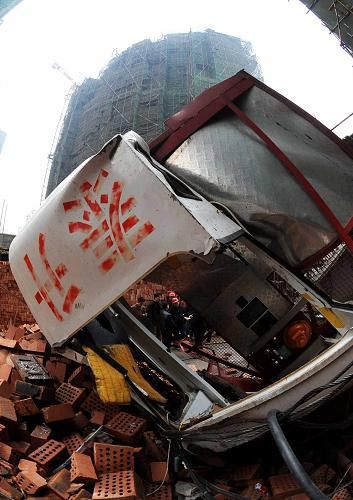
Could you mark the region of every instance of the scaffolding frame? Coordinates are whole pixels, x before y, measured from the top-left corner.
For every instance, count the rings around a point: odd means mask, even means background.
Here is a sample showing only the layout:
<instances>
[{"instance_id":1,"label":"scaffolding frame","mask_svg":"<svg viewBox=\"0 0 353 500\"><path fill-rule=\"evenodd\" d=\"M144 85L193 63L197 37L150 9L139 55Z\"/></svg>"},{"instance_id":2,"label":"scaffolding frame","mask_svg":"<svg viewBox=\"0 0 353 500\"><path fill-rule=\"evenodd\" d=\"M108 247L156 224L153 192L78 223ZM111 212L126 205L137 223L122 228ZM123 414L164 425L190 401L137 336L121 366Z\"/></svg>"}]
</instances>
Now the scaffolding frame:
<instances>
[{"instance_id":1,"label":"scaffolding frame","mask_svg":"<svg viewBox=\"0 0 353 500\"><path fill-rule=\"evenodd\" d=\"M207 30L203 32L193 32L164 35L156 41L144 40L133 45L121 53L115 50L110 61L100 73L98 79L86 79L81 86L76 86L67 105L64 121L60 120L54 140L55 152L51 151L48 163L49 179L46 190L47 195L77 166L89 156L98 151L112 136L133 129L147 141L159 135L164 128L164 121L205 90L247 66L248 71L258 77L262 78L261 71L250 49L251 45L238 38ZM88 84L89 80L93 82L90 88Z\"/></svg>"},{"instance_id":2,"label":"scaffolding frame","mask_svg":"<svg viewBox=\"0 0 353 500\"><path fill-rule=\"evenodd\" d=\"M340 45L346 52L353 56L353 0L301 0L308 8L308 12L312 12L319 17L326 27L339 39Z\"/></svg>"}]
</instances>

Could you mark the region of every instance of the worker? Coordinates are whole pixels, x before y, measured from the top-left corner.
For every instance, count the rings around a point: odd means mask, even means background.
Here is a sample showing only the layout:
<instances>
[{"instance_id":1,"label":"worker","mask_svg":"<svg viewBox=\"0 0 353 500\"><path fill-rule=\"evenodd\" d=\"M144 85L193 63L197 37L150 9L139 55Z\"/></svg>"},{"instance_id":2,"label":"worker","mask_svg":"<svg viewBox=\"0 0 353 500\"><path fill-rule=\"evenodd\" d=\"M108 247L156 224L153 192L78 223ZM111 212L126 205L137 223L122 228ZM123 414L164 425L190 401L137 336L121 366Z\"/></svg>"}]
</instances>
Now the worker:
<instances>
[{"instance_id":1,"label":"worker","mask_svg":"<svg viewBox=\"0 0 353 500\"><path fill-rule=\"evenodd\" d=\"M161 340L162 339L161 324L161 308L163 303L162 296L160 292L156 292L154 295L154 300L148 306L146 312L147 317L150 321L153 333Z\"/></svg>"},{"instance_id":2,"label":"worker","mask_svg":"<svg viewBox=\"0 0 353 500\"><path fill-rule=\"evenodd\" d=\"M160 316L161 338L164 345L166 345L168 351L170 351L171 346L177 330L176 324L174 320L173 316L169 310L169 304L165 302L161 303Z\"/></svg>"},{"instance_id":3,"label":"worker","mask_svg":"<svg viewBox=\"0 0 353 500\"><path fill-rule=\"evenodd\" d=\"M178 330L178 335L179 339L186 337L190 332L190 327L191 311L188 305L185 300L179 300L176 308L176 304L171 311Z\"/></svg>"},{"instance_id":4,"label":"worker","mask_svg":"<svg viewBox=\"0 0 353 500\"><path fill-rule=\"evenodd\" d=\"M195 346L201 345L206 338L211 339L210 334L213 334L207 328L207 326L200 314L195 311L192 315L190 327L193 334L193 338Z\"/></svg>"},{"instance_id":5,"label":"worker","mask_svg":"<svg viewBox=\"0 0 353 500\"><path fill-rule=\"evenodd\" d=\"M168 300L169 311L173 316L177 316L179 314L179 310L180 302L179 298L175 296L176 297L169 297Z\"/></svg>"},{"instance_id":6,"label":"worker","mask_svg":"<svg viewBox=\"0 0 353 500\"><path fill-rule=\"evenodd\" d=\"M147 307L145 299L142 297L138 297L137 302L131 306L131 308L136 315L140 317L145 317L147 313Z\"/></svg>"}]
</instances>

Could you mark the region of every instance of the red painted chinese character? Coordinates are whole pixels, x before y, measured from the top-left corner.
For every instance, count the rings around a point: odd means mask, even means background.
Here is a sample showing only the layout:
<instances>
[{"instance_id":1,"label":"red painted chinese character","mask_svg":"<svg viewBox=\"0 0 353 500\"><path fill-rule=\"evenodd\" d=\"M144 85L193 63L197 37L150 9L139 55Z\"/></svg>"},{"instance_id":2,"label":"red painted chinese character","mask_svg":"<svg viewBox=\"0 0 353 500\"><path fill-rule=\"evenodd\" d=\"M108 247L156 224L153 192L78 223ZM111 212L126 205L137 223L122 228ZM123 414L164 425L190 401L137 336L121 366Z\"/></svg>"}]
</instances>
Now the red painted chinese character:
<instances>
[{"instance_id":1,"label":"red painted chinese character","mask_svg":"<svg viewBox=\"0 0 353 500\"><path fill-rule=\"evenodd\" d=\"M68 228L70 233L80 232L88 234L80 243L80 248L84 251L91 249L96 258L100 261L99 266L102 272L106 272L113 268L120 259L127 261L134 259L134 248L150 234L155 230L154 226L148 221L142 224L137 216L131 213L136 205L135 197L130 197L122 201L124 185L117 180L113 184L109 199L108 193L101 193L102 188L109 173L102 168L93 187L89 182L84 182L80 188L83 198L70 201L63 203L65 212L82 210L82 220L78 220L68 223ZM107 205L106 214L103 205Z\"/></svg>"},{"instance_id":2,"label":"red painted chinese character","mask_svg":"<svg viewBox=\"0 0 353 500\"><path fill-rule=\"evenodd\" d=\"M62 312L69 314L75 301L81 290L75 285L71 285L66 291L64 288L61 281L63 277L67 274L67 269L64 263L60 263L54 270L49 262L46 252L45 243L45 235L40 232L38 239L38 249L43 266L49 279L44 283L41 282L28 255L24 255L24 261L38 289L35 294L35 298L39 305L44 300L47 304L54 315L59 321L63 321L63 317ZM62 298L62 304L61 308L56 306L51 298L50 293L54 288Z\"/></svg>"}]
</instances>

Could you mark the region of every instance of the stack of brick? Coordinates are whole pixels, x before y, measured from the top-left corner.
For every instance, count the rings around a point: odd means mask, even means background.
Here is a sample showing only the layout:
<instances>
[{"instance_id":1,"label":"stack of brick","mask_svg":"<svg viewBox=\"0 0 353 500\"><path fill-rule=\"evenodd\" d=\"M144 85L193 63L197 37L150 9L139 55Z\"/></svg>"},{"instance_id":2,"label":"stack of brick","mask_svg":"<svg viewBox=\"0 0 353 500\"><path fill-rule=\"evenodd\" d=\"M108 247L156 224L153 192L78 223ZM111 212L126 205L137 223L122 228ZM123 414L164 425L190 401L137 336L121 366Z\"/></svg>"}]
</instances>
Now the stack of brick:
<instances>
[{"instance_id":1,"label":"stack of brick","mask_svg":"<svg viewBox=\"0 0 353 500\"><path fill-rule=\"evenodd\" d=\"M218 500L230 500L236 493L241 498L253 500L269 499L278 500L282 499L295 500L311 500L285 466L276 467L271 461L270 457L264 469L259 463L247 464L223 464L223 473L217 474L217 469L213 468L208 469L206 474L201 474L216 487L214 498ZM348 471L343 469L339 473L327 464L316 466L310 463L303 463L304 468L318 488L329 498L347 500L353 498L353 493L349 478L344 479ZM175 489L178 494L178 499L182 500L188 498L187 491L190 495L192 485L189 481L191 476L187 474L182 479L176 483ZM207 454L201 461L207 462ZM218 471L222 471L221 467Z\"/></svg>"},{"instance_id":2,"label":"stack of brick","mask_svg":"<svg viewBox=\"0 0 353 500\"><path fill-rule=\"evenodd\" d=\"M151 500L172 500L177 490L179 500L190 497L178 492L178 484L181 491L189 491L193 478L189 471L182 468L176 474L167 464L172 462L166 441L155 433L152 423L139 415L136 408L103 404L94 389L94 380L88 367L66 359L51 350L36 324L25 324L20 326L11 325L0 334L0 498L58 499L73 500L87 499L100 500L134 500L147 498ZM211 453L203 453L198 456L202 463L198 473L219 488L214 495L217 500L227 500L234 493L250 499L265 498L303 500L308 498L286 468L269 468L265 471L257 464L224 464L225 474L217 474L220 458ZM315 466L306 463L306 468L312 479L323 492L335 500L353 498L348 481L339 482L343 474L353 478L353 444L348 444L340 454L341 476L328 465Z\"/></svg>"},{"instance_id":3,"label":"stack of brick","mask_svg":"<svg viewBox=\"0 0 353 500\"><path fill-rule=\"evenodd\" d=\"M86 498L131 500L144 498L169 500L173 498L169 475L163 479L160 470L167 471L165 444L155 436L150 423L136 413L136 409L107 405L100 400L94 388L94 380L88 367L66 359L51 350L36 324L11 325L0 334L0 498L59 499L77 500ZM96 429L100 431L88 439Z\"/></svg>"},{"instance_id":4,"label":"stack of brick","mask_svg":"<svg viewBox=\"0 0 353 500\"><path fill-rule=\"evenodd\" d=\"M142 297L146 300L153 300L155 293L160 293L165 297L168 290L172 290L183 295L183 290L185 290L187 276L193 275L195 268L192 262L188 263L184 262L181 266L179 261L172 262L172 258L158 266L158 278L155 283L153 280L153 274L149 277L151 281L147 280L148 279L141 280L131 287L124 295L124 297L130 305L136 302L139 297Z\"/></svg>"},{"instance_id":5,"label":"stack of brick","mask_svg":"<svg viewBox=\"0 0 353 500\"><path fill-rule=\"evenodd\" d=\"M138 297L143 297L146 301L150 301L154 300L154 294L159 292L162 296L162 298L166 298L166 294L168 289L164 286L157 283L150 282L143 280L134 285L129 291L124 294L124 297L130 305L132 305L137 302ZM171 287L173 286L171 282Z\"/></svg>"},{"instance_id":6,"label":"stack of brick","mask_svg":"<svg viewBox=\"0 0 353 500\"><path fill-rule=\"evenodd\" d=\"M0 329L5 327L12 321L16 325L28 322L29 323L33 323L34 319L23 297L13 276L8 262L0 261Z\"/></svg>"}]
</instances>

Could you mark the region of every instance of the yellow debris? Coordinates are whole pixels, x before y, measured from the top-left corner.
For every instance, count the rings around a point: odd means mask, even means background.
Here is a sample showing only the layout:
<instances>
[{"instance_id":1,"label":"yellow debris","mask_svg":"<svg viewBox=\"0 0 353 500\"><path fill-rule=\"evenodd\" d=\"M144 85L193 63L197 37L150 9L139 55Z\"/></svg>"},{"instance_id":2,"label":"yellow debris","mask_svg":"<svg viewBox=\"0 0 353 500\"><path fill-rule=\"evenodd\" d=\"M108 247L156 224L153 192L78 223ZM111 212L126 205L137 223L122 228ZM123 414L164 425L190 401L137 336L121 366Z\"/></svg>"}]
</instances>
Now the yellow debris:
<instances>
[{"instance_id":1,"label":"yellow debris","mask_svg":"<svg viewBox=\"0 0 353 500\"><path fill-rule=\"evenodd\" d=\"M131 398L129 389L123 375L121 374L91 349L88 347L84 347L84 349L87 354L88 361L95 377L97 390L100 399L105 403L130 404L131 402Z\"/></svg>"},{"instance_id":2,"label":"yellow debris","mask_svg":"<svg viewBox=\"0 0 353 500\"><path fill-rule=\"evenodd\" d=\"M343 328L345 327L345 323L343 322L341 318L339 318L335 312L328 308L322 307L323 308L319 308L320 313L336 328Z\"/></svg>"},{"instance_id":3,"label":"yellow debris","mask_svg":"<svg viewBox=\"0 0 353 500\"><path fill-rule=\"evenodd\" d=\"M131 397L128 385L123 375L104 360L89 347L84 346L84 349L87 354L88 362L95 376L97 391L101 400L105 403L126 404L131 404ZM143 377L128 345L124 344L103 346L111 357L127 370L129 379L136 384L148 394L151 399L159 403L164 404L168 401L154 389Z\"/></svg>"},{"instance_id":4,"label":"yellow debris","mask_svg":"<svg viewBox=\"0 0 353 500\"><path fill-rule=\"evenodd\" d=\"M124 344L119 344L113 345L106 346L106 348L112 358L115 360L127 370L129 378L146 392L147 392L150 398L155 401L159 403L164 404L167 402L165 398L154 389L143 377L128 345Z\"/></svg>"}]
</instances>

